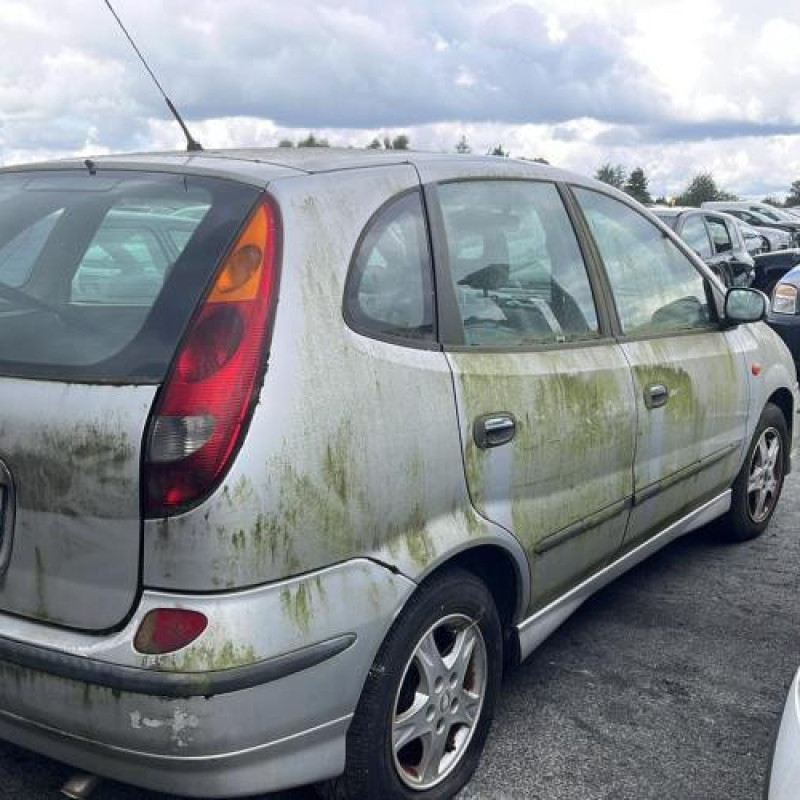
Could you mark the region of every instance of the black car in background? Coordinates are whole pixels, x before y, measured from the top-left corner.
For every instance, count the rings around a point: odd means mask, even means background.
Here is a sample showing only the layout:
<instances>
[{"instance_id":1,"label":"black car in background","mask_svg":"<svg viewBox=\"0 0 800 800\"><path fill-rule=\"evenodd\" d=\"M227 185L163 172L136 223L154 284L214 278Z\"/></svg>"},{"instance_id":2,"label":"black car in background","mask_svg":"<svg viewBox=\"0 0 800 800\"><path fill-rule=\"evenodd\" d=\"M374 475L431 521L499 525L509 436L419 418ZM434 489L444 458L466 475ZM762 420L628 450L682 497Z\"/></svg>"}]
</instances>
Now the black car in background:
<instances>
[{"instance_id":1,"label":"black car in background","mask_svg":"<svg viewBox=\"0 0 800 800\"><path fill-rule=\"evenodd\" d=\"M727 215L695 208L667 207L654 207L650 210L678 234L727 286L755 286L756 266L735 220Z\"/></svg>"},{"instance_id":2,"label":"black car in background","mask_svg":"<svg viewBox=\"0 0 800 800\"><path fill-rule=\"evenodd\" d=\"M767 322L781 337L791 352L797 369L800 375L800 265L785 274L775 286L772 295L767 318Z\"/></svg>"},{"instance_id":3,"label":"black car in background","mask_svg":"<svg viewBox=\"0 0 800 800\"><path fill-rule=\"evenodd\" d=\"M756 277L752 285L769 295L771 295L775 287L784 277L788 273L800 265L800 249L793 249L774 251L753 255L756 267Z\"/></svg>"}]
</instances>

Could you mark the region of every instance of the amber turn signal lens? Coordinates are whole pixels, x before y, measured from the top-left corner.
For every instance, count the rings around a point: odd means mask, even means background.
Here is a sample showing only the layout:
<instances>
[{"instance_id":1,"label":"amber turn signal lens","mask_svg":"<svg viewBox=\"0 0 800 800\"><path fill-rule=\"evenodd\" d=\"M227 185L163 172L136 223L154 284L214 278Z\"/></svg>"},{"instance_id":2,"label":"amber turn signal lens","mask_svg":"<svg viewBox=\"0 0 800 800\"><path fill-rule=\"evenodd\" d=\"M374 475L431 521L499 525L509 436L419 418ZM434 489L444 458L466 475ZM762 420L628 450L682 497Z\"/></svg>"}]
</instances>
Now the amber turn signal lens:
<instances>
[{"instance_id":1,"label":"amber turn signal lens","mask_svg":"<svg viewBox=\"0 0 800 800\"><path fill-rule=\"evenodd\" d=\"M218 278L215 287L215 292L218 296L231 294L244 287L256 274L260 266L263 254L261 250L255 245L250 244L236 250L229 258L224 269Z\"/></svg>"},{"instance_id":2,"label":"amber turn signal lens","mask_svg":"<svg viewBox=\"0 0 800 800\"><path fill-rule=\"evenodd\" d=\"M142 621L134 639L134 646L137 651L143 654L153 655L164 654L176 651L196 640L204 631L209 623L206 616L200 612L186 609L163 608L149 611Z\"/></svg>"},{"instance_id":3,"label":"amber turn signal lens","mask_svg":"<svg viewBox=\"0 0 800 800\"><path fill-rule=\"evenodd\" d=\"M254 300L258 294L264 255L264 246L269 237L269 224L264 206L257 209L244 230L235 248L225 260L216 278L208 299L212 303Z\"/></svg>"}]
</instances>

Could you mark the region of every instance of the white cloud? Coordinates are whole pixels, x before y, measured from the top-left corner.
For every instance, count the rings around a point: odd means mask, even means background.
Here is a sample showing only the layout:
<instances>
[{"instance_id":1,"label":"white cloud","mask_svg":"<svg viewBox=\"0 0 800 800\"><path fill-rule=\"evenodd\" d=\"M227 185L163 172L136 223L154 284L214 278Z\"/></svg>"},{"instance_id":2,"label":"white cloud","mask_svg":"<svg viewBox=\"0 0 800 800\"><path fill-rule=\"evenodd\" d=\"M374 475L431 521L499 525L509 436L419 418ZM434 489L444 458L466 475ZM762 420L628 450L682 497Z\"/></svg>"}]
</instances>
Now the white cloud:
<instances>
[{"instance_id":1,"label":"white cloud","mask_svg":"<svg viewBox=\"0 0 800 800\"><path fill-rule=\"evenodd\" d=\"M787 0L647 0L455 0L379 2L375 0L226 0L116 0L116 7L202 142L212 146L269 145L313 131L336 144L363 146L375 135L408 131L415 147L451 150L463 132L478 152L500 143L517 155L539 156L586 173L607 160L645 167L658 191L675 192L693 172L708 168L730 189L741 193L780 190L800 175L800 136L781 135L800 131L800 104L793 102L800 69L800 4ZM155 90L102 4L94 0L0 0L0 110L0 163L65 154L181 146L180 135Z\"/></svg>"}]
</instances>

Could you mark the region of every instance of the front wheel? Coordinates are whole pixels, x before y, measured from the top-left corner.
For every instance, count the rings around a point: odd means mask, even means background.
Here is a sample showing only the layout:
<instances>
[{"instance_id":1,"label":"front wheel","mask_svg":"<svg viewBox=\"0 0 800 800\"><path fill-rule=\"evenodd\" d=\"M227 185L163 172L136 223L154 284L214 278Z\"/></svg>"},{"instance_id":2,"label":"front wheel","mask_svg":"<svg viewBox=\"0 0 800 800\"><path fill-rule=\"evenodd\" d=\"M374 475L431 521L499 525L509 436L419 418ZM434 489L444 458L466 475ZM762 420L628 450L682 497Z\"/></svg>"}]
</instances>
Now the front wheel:
<instances>
[{"instance_id":1,"label":"front wheel","mask_svg":"<svg viewBox=\"0 0 800 800\"><path fill-rule=\"evenodd\" d=\"M790 445L788 430L784 415L777 406L768 402L761 416L743 466L733 485L731 509L723 520L722 529L725 537L733 541L745 541L761 535L768 526L781 494Z\"/></svg>"},{"instance_id":2,"label":"front wheel","mask_svg":"<svg viewBox=\"0 0 800 800\"><path fill-rule=\"evenodd\" d=\"M485 584L469 572L454 568L422 585L391 629L372 665L348 735L346 769L344 775L320 788L323 796L340 800L447 800L457 794L472 777L487 737L499 691L502 668L502 629L493 599Z\"/></svg>"}]
</instances>

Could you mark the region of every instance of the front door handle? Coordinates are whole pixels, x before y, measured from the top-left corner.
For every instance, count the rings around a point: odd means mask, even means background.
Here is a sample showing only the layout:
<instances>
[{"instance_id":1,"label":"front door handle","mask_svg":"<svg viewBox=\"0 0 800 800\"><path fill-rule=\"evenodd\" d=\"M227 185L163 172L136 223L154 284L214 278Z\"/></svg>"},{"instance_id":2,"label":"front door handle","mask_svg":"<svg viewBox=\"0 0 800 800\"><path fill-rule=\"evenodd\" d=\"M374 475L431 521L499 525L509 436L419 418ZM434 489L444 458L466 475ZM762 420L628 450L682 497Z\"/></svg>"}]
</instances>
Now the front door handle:
<instances>
[{"instance_id":1,"label":"front door handle","mask_svg":"<svg viewBox=\"0 0 800 800\"><path fill-rule=\"evenodd\" d=\"M473 427L473 435L476 445L481 449L496 447L508 443L514 438L516 431L516 422L513 415L506 413L495 413L480 416L475 421Z\"/></svg>"},{"instance_id":2,"label":"front door handle","mask_svg":"<svg viewBox=\"0 0 800 800\"><path fill-rule=\"evenodd\" d=\"M645 405L649 409L653 409L663 407L667 402L669 398L669 391L667 386L661 383L649 384L645 389L644 394Z\"/></svg>"}]
</instances>

